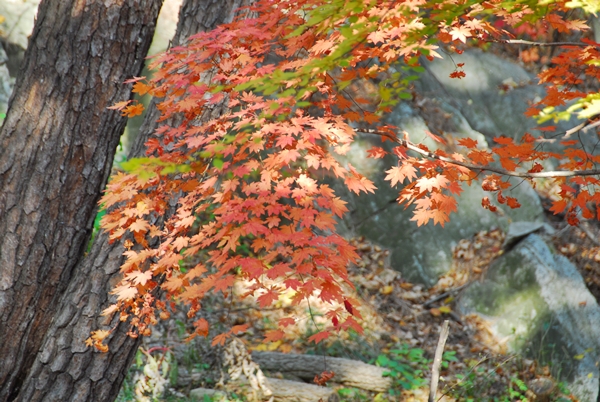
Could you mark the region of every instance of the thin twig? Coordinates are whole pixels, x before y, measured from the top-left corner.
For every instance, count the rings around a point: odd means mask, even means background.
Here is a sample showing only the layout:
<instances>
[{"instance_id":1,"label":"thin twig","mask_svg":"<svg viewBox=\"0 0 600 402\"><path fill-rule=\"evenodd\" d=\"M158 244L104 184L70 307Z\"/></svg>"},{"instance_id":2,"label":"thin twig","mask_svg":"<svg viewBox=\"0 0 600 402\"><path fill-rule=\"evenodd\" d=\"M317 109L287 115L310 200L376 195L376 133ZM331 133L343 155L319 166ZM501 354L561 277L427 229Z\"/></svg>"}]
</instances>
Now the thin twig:
<instances>
[{"instance_id":1,"label":"thin twig","mask_svg":"<svg viewBox=\"0 0 600 402\"><path fill-rule=\"evenodd\" d=\"M426 307L434 303L451 295L452 294L457 292L461 290L469 284L468 282L464 284L455 288L449 290L423 303L423 307Z\"/></svg>"},{"instance_id":2,"label":"thin twig","mask_svg":"<svg viewBox=\"0 0 600 402\"><path fill-rule=\"evenodd\" d=\"M429 395L428 402L434 402L436 398L437 389L439 380L439 371L442 360L443 352L445 345L449 332L449 321L445 320L442 326L438 343L436 350L432 368L432 376L430 386L430 391Z\"/></svg>"},{"instance_id":3,"label":"thin twig","mask_svg":"<svg viewBox=\"0 0 600 402\"><path fill-rule=\"evenodd\" d=\"M597 246L600 246L600 242L596 237L589 226L588 222L582 222L578 227L578 229L582 231L589 239L589 240Z\"/></svg>"},{"instance_id":4,"label":"thin twig","mask_svg":"<svg viewBox=\"0 0 600 402\"><path fill-rule=\"evenodd\" d=\"M518 39L510 39L512 40L500 41L500 43L511 44L522 44L526 45L546 47L555 46L576 46L581 47L594 46L598 47L598 45L594 45L586 43L580 42L547 42L549 43L531 41Z\"/></svg>"}]
</instances>

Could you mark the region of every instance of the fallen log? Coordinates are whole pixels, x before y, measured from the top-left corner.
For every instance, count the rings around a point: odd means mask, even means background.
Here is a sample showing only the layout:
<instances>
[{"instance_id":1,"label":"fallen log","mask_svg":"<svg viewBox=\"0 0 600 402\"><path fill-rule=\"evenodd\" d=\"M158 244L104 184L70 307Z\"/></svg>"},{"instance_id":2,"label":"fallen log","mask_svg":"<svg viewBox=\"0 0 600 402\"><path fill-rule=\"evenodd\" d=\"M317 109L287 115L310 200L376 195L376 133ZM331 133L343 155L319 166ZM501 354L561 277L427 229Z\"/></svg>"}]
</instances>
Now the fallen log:
<instances>
[{"instance_id":1,"label":"fallen log","mask_svg":"<svg viewBox=\"0 0 600 402\"><path fill-rule=\"evenodd\" d=\"M316 385L287 380L267 378L268 386L271 390L275 401L290 402L312 402L325 401L332 402L339 401L339 398L333 389Z\"/></svg>"},{"instance_id":2,"label":"fallen log","mask_svg":"<svg viewBox=\"0 0 600 402\"><path fill-rule=\"evenodd\" d=\"M325 371L332 371L336 374L331 381L344 384L345 386L354 387L377 392L385 392L392 386L392 378L382 376L386 369L349 359L297 354L288 354L273 352L252 352L252 360L258 364L263 371L279 372L283 374L292 374L306 381L312 381L314 377Z\"/></svg>"},{"instance_id":3,"label":"fallen log","mask_svg":"<svg viewBox=\"0 0 600 402\"><path fill-rule=\"evenodd\" d=\"M281 379L267 378L265 386L272 392L267 395L260 391L252 390L247 378L242 375L237 379L228 383L226 387L231 391L240 392L245 395L254 395L254 399L267 401L272 397L275 402L317 402L321 401L330 402L338 402L339 398L337 394L333 389L325 387L307 383Z\"/></svg>"}]
</instances>

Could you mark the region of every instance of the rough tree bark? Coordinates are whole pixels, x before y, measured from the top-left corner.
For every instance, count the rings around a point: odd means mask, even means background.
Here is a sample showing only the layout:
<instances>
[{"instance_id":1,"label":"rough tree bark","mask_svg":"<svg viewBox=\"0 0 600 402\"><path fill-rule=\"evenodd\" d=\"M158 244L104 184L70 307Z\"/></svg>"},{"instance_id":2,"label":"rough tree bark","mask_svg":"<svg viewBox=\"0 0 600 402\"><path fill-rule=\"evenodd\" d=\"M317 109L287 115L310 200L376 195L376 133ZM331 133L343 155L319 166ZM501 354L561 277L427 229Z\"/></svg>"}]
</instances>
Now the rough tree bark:
<instances>
[{"instance_id":1,"label":"rough tree bark","mask_svg":"<svg viewBox=\"0 0 600 402\"><path fill-rule=\"evenodd\" d=\"M123 261L122 256L123 248L120 242L109 244L107 235L100 235L94 243L89 254L78 262L69 281L67 290L52 310L54 319L49 327L44 328L44 340L32 364L26 371L27 375L18 391L9 400L28 401L113 401L116 397L139 344L139 340L127 336L128 324L119 322L117 316L109 323L99 313L110 304L108 292L119 278L119 269ZM185 0L181 10L178 27L174 42L179 43L184 38L196 32L213 28L231 18L233 12L241 3L237 0ZM134 145L131 156L143 156L143 145L156 128L157 110L151 105L147 116ZM111 351L100 354L83 343L93 329L116 328L107 343Z\"/></svg>"},{"instance_id":2,"label":"rough tree bark","mask_svg":"<svg viewBox=\"0 0 600 402\"><path fill-rule=\"evenodd\" d=\"M96 203L110 171L114 152L126 122L118 113L105 109L115 102L131 97L130 87L122 84L124 80L139 73L151 41L162 0L46 0L40 4L37 20L0 135L0 282L0 400L13 400L18 392L54 314L54 306L64 291L74 268L82 257L92 229Z\"/></svg>"}]
</instances>

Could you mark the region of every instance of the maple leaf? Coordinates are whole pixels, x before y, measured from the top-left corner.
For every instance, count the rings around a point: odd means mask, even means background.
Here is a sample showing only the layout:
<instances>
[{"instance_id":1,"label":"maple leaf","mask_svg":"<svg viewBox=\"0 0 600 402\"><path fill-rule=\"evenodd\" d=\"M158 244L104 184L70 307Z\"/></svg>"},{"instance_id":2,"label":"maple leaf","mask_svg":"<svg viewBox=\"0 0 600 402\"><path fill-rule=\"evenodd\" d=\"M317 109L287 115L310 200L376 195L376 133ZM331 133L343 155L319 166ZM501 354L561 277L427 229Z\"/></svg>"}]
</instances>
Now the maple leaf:
<instances>
[{"instance_id":1,"label":"maple leaf","mask_svg":"<svg viewBox=\"0 0 600 402\"><path fill-rule=\"evenodd\" d=\"M434 189L437 189L445 187L448 185L449 181L445 176L440 174L433 177L428 178L426 177L422 177L416 181L416 185L421 191L425 191L430 192Z\"/></svg>"},{"instance_id":2,"label":"maple leaf","mask_svg":"<svg viewBox=\"0 0 600 402\"><path fill-rule=\"evenodd\" d=\"M354 315L354 309L351 303L346 298L344 301L344 306L347 311L352 315Z\"/></svg>"},{"instance_id":3,"label":"maple leaf","mask_svg":"<svg viewBox=\"0 0 600 402\"><path fill-rule=\"evenodd\" d=\"M203 318L201 318L197 320L192 324L194 325L196 334L197 334L204 337L208 336L209 330L209 324L207 320Z\"/></svg>"},{"instance_id":4,"label":"maple leaf","mask_svg":"<svg viewBox=\"0 0 600 402\"><path fill-rule=\"evenodd\" d=\"M242 325L236 325L231 328L230 332L233 334L240 334L247 331L250 325L251 324L244 324Z\"/></svg>"},{"instance_id":5,"label":"maple leaf","mask_svg":"<svg viewBox=\"0 0 600 402\"><path fill-rule=\"evenodd\" d=\"M269 330L265 332L265 336L262 343L266 343L279 341L284 338L285 334L282 330Z\"/></svg>"},{"instance_id":6,"label":"maple leaf","mask_svg":"<svg viewBox=\"0 0 600 402\"><path fill-rule=\"evenodd\" d=\"M389 174L384 178L391 181L391 186L394 186L399 183L403 183L404 179L407 178L411 181L416 178L416 170L412 164L408 163L403 163L402 166L397 166L390 169L385 172Z\"/></svg>"},{"instance_id":7,"label":"maple leaf","mask_svg":"<svg viewBox=\"0 0 600 402\"><path fill-rule=\"evenodd\" d=\"M362 191L369 193L373 193L376 188L373 183L373 182L368 179L356 171L352 165L348 164L349 165L350 173L345 179L345 183L348 189L358 194Z\"/></svg>"},{"instance_id":8,"label":"maple leaf","mask_svg":"<svg viewBox=\"0 0 600 402\"><path fill-rule=\"evenodd\" d=\"M122 116L125 116L131 118L142 114L144 110L145 109L143 104L139 103L136 104L127 106L122 111Z\"/></svg>"},{"instance_id":9,"label":"maple leaf","mask_svg":"<svg viewBox=\"0 0 600 402\"><path fill-rule=\"evenodd\" d=\"M376 159L383 158L387 155L387 151L380 147L373 147L368 150L367 151L368 156Z\"/></svg>"},{"instance_id":10,"label":"maple leaf","mask_svg":"<svg viewBox=\"0 0 600 402\"><path fill-rule=\"evenodd\" d=\"M143 232L147 231L149 227L149 223L146 220L142 219L138 219L130 225L129 228L132 232Z\"/></svg>"},{"instance_id":11,"label":"maple leaf","mask_svg":"<svg viewBox=\"0 0 600 402\"><path fill-rule=\"evenodd\" d=\"M515 209L515 208L519 208L521 205L517 200L516 198L511 197L507 197L507 198L506 202L509 207Z\"/></svg>"},{"instance_id":12,"label":"maple leaf","mask_svg":"<svg viewBox=\"0 0 600 402\"><path fill-rule=\"evenodd\" d=\"M386 33L382 31L378 30L371 33L367 36L370 42L376 45L380 42L385 42L387 37Z\"/></svg>"},{"instance_id":13,"label":"maple leaf","mask_svg":"<svg viewBox=\"0 0 600 402\"><path fill-rule=\"evenodd\" d=\"M433 213L431 210L417 209L416 211L415 209L413 216L410 220L412 221L416 221L417 222L417 226L421 226L427 223L433 217Z\"/></svg>"},{"instance_id":14,"label":"maple leaf","mask_svg":"<svg viewBox=\"0 0 600 402\"><path fill-rule=\"evenodd\" d=\"M561 213L565 210L568 205L567 201L563 199L555 201L553 201L550 210L551 211L556 215Z\"/></svg>"},{"instance_id":15,"label":"maple leaf","mask_svg":"<svg viewBox=\"0 0 600 402\"><path fill-rule=\"evenodd\" d=\"M109 316L119 309L119 306L115 304L112 305L102 311L101 315L104 316Z\"/></svg>"},{"instance_id":16,"label":"maple leaf","mask_svg":"<svg viewBox=\"0 0 600 402\"><path fill-rule=\"evenodd\" d=\"M181 249L188 246L189 242L189 238L184 236L179 236L181 237L177 237L173 242L173 245L177 251L181 251Z\"/></svg>"},{"instance_id":17,"label":"maple leaf","mask_svg":"<svg viewBox=\"0 0 600 402\"><path fill-rule=\"evenodd\" d=\"M109 107L107 107L107 109L118 110L122 110L132 102L132 100L126 100L128 101L118 102L113 105Z\"/></svg>"},{"instance_id":18,"label":"maple leaf","mask_svg":"<svg viewBox=\"0 0 600 402\"><path fill-rule=\"evenodd\" d=\"M465 71L457 70L449 74L449 77L455 79L461 79L467 76L466 75Z\"/></svg>"},{"instance_id":19,"label":"maple leaf","mask_svg":"<svg viewBox=\"0 0 600 402\"><path fill-rule=\"evenodd\" d=\"M316 375L314 379L313 380L314 383L320 386L325 386L327 382L331 380L335 375L336 374L332 371L325 371L320 374L321 375Z\"/></svg>"},{"instance_id":20,"label":"maple leaf","mask_svg":"<svg viewBox=\"0 0 600 402\"><path fill-rule=\"evenodd\" d=\"M280 327L287 327L296 323L296 321L294 318L290 317L288 317L280 319L278 323Z\"/></svg>"},{"instance_id":21,"label":"maple leaf","mask_svg":"<svg viewBox=\"0 0 600 402\"><path fill-rule=\"evenodd\" d=\"M275 289L272 288L267 290L267 291L257 298L260 307L264 308L269 306L274 302L278 300L280 292Z\"/></svg>"},{"instance_id":22,"label":"maple leaf","mask_svg":"<svg viewBox=\"0 0 600 402\"><path fill-rule=\"evenodd\" d=\"M462 138L457 141L459 145L463 146L469 149L472 149L477 148L477 141L467 137L466 138Z\"/></svg>"},{"instance_id":23,"label":"maple leaf","mask_svg":"<svg viewBox=\"0 0 600 402\"><path fill-rule=\"evenodd\" d=\"M445 224L445 223L449 221L449 217L447 213L441 210L437 209L432 211L431 212L433 221L434 219L434 224L440 224L443 228Z\"/></svg>"},{"instance_id":24,"label":"maple leaf","mask_svg":"<svg viewBox=\"0 0 600 402\"><path fill-rule=\"evenodd\" d=\"M142 96L149 92L153 87L144 83L140 81L136 81L134 85L131 92L139 94L141 96ZM143 79L146 77L142 77L139 79Z\"/></svg>"},{"instance_id":25,"label":"maple leaf","mask_svg":"<svg viewBox=\"0 0 600 402\"><path fill-rule=\"evenodd\" d=\"M223 334L219 334L214 337L211 343L211 346L215 346L219 345L224 346L227 340L230 336L230 334L226 333L221 333Z\"/></svg>"},{"instance_id":26,"label":"maple leaf","mask_svg":"<svg viewBox=\"0 0 600 402\"><path fill-rule=\"evenodd\" d=\"M150 271L145 271L143 272L138 270L130 273L126 275L126 279L131 281L132 282L136 285L140 285L144 286L148 281L152 279L153 275L154 274Z\"/></svg>"},{"instance_id":27,"label":"maple leaf","mask_svg":"<svg viewBox=\"0 0 600 402\"><path fill-rule=\"evenodd\" d=\"M469 28L468 28L464 26L457 26L452 28L449 32L453 40L459 40L464 43L466 43L466 41L467 37L471 37L472 35Z\"/></svg>"},{"instance_id":28,"label":"maple leaf","mask_svg":"<svg viewBox=\"0 0 600 402\"><path fill-rule=\"evenodd\" d=\"M375 188L374 184L363 176L358 177L356 176L350 176L345 179L345 183L348 189L358 194L362 191L367 192L374 193Z\"/></svg>"},{"instance_id":29,"label":"maple leaf","mask_svg":"<svg viewBox=\"0 0 600 402\"><path fill-rule=\"evenodd\" d=\"M276 264L270 269L266 271L267 277L270 279L274 279L278 277L285 276L285 274L291 271L287 263L279 263L277 264Z\"/></svg>"},{"instance_id":30,"label":"maple leaf","mask_svg":"<svg viewBox=\"0 0 600 402\"><path fill-rule=\"evenodd\" d=\"M111 292L111 294L115 294L117 295L117 299L118 301L127 300L133 299L138 293L138 292L137 288L127 284L126 284L115 287Z\"/></svg>"},{"instance_id":31,"label":"maple leaf","mask_svg":"<svg viewBox=\"0 0 600 402\"><path fill-rule=\"evenodd\" d=\"M109 334L110 336L111 331L107 330L96 330L91 333L91 338L96 341L98 342L102 342Z\"/></svg>"},{"instance_id":32,"label":"maple leaf","mask_svg":"<svg viewBox=\"0 0 600 402\"><path fill-rule=\"evenodd\" d=\"M324 340L328 338L331 334L329 331L321 331L309 337L308 340L309 342L313 342L316 344L317 344Z\"/></svg>"}]
</instances>

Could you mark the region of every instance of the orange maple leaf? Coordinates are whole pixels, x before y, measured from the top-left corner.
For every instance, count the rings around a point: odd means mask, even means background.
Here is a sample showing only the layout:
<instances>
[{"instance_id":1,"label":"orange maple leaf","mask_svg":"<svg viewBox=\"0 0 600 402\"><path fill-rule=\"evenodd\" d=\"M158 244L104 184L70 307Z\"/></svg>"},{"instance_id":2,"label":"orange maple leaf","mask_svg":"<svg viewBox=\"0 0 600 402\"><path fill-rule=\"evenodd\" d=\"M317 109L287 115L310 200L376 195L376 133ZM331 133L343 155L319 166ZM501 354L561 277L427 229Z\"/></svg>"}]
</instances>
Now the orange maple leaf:
<instances>
[{"instance_id":1,"label":"orange maple leaf","mask_svg":"<svg viewBox=\"0 0 600 402\"><path fill-rule=\"evenodd\" d=\"M137 288L127 284L122 285L118 286L110 292L117 295L117 299L118 301L127 300L133 299L138 293L138 292Z\"/></svg>"},{"instance_id":2,"label":"orange maple leaf","mask_svg":"<svg viewBox=\"0 0 600 402\"><path fill-rule=\"evenodd\" d=\"M384 179L391 181L391 186L394 186L399 183L402 184L405 178L408 178L410 182L417 177L415 167L409 162L405 162L400 166L396 166L386 171L387 175Z\"/></svg>"},{"instance_id":3,"label":"orange maple leaf","mask_svg":"<svg viewBox=\"0 0 600 402\"><path fill-rule=\"evenodd\" d=\"M308 341L311 342L313 342L317 344L324 340L328 338L331 334L329 331L321 331L309 337Z\"/></svg>"},{"instance_id":4,"label":"orange maple leaf","mask_svg":"<svg viewBox=\"0 0 600 402\"><path fill-rule=\"evenodd\" d=\"M274 342L281 340L284 336L285 335L284 331L280 330L270 330L265 332L265 336L263 340L263 343Z\"/></svg>"}]
</instances>

